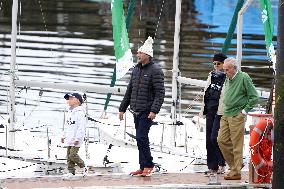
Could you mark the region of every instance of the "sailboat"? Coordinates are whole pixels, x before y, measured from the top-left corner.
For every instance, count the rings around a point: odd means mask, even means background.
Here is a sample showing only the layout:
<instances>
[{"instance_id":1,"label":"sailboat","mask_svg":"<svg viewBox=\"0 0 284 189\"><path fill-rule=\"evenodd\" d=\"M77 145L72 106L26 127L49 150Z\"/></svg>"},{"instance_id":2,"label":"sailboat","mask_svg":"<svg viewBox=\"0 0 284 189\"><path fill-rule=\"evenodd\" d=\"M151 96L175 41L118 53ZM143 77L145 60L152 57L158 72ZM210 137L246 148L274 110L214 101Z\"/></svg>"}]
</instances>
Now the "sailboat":
<instances>
[{"instance_id":1,"label":"sailboat","mask_svg":"<svg viewBox=\"0 0 284 189\"><path fill-rule=\"evenodd\" d=\"M156 122L160 124L154 129L165 130L159 137L155 136L152 137L161 140L153 140L154 144L153 145L154 149L157 153L157 157L163 155L164 159L163 162L172 162L168 160L175 158L177 162L181 162L179 166L177 166L178 171L189 171L188 165L194 166L193 163L204 165L205 155L201 149L206 149L199 145L204 143L202 138L204 134L197 135L198 130L194 133L195 124L189 120L183 119L183 125L177 125L175 105L171 110L172 116L158 118ZM132 131L130 128L131 118L131 114L128 113L129 117L123 129L120 129L123 127L117 127L117 121L111 122L104 120L99 120L99 125L106 125L102 127L94 126L94 129L103 128L96 134L100 135L103 133L111 138L117 144L109 150L102 145L101 148L104 152L102 156L89 157L93 160L97 158L101 163L107 153L108 158L104 162L116 163L110 159L123 150L122 148L117 146L132 146L131 150L127 149L131 154L135 153L135 144ZM126 90L121 87L115 87L111 88L102 86L88 85L81 85L61 83L52 83L46 82L17 80L12 77L10 83L10 91L11 95L15 90L14 85L44 88L50 88L67 91L73 90L104 93L123 94ZM10 113L10 124L9 128L14 131L15 127L15 117L14 113L15 111L13 95L11 97L11 107L9 107ZM176 31L175 38L175 47L174 60L177 64L178 61L179 31ZM12 40L12 50L11 55L16 56L16 47L15 42L17 30L14 28L12 32L13 39ZM180 19L178 20L181 8L180 4L182 1L177 1L176 28L179 28ZM177 101L177 80L173 81L173 102ZM10 148L12 150L16 139L13 136L9 138L6 150ZM178 67L174 63L173 75L173 79L184 79L180 77L177 77L178 73ZM15 57L11 62L11 72L14 73ZM162 168L169 171L174 171L169 167L164 166L162 160L161 163ZM15 22L17 13L13 10L13 19ZM204 83L204 81L193 80L190 80L200 84ZM116 162L118 162L122 164L128 161L124 159ZM17 0L14 0L13 7L18 4ZM115 117L109 117L111 121L117 119ZM188 158L188 154L194 154L194 156ZM134 156L126 155L130 159ZM189 144L193 146L193 148L189 148ZM203 170L199 166L198 171ZM87 147L90 151L91 145ZM168 133L164 132L170 130L171 132ZM10 151L6 153L11 155ZM39 160L43 160L40 156ZM174 124L176 126L169 126ZM92 153L98 155L99 153ZM195 136L201 136L199 138ZM96 146L97 150L99 147Z\"/></svg>"}]
</instances>

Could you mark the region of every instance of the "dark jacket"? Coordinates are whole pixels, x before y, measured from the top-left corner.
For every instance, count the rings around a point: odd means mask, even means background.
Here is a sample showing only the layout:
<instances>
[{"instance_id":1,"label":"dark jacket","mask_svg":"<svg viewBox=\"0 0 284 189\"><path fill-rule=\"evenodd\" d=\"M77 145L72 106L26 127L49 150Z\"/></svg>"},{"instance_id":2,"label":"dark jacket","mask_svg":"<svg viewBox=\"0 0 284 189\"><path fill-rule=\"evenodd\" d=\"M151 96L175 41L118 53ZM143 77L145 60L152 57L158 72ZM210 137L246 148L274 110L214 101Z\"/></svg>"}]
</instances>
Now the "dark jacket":
<instances>
[{"instance_id":1,"label":"dark jacket","mask_svg":"<svg viewBox=\"0 0 284 189\"><path fill-rule=\"evenodd\" d=\"M157 113L159 112L164 100L165 93L164 82L164 75L162 70L159 65L153 63L151 60L149 63L143 66L140 63L135 66L132 72L130 81L127 87L127 90L121 103L119 109L120 112L125 112L128 106L130 105L130 109L138 113L147 111Z\"/></svg>"}]
</instances>

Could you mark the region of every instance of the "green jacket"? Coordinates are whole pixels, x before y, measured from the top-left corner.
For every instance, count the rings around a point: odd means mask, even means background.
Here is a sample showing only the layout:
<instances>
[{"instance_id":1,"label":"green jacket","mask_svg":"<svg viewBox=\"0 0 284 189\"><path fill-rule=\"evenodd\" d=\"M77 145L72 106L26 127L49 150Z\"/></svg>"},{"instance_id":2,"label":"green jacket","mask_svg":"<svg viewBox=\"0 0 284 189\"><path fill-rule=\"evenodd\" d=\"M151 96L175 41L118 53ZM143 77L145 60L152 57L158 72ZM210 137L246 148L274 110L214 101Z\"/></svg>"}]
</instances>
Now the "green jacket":
<instances>
[{"instance_id":1,"label":"green jacket","mask_svg":"<svg viewBox=\"0 0 284 189\"><path fill-rule=\"evenodd\" d=\"M240 71L236 74L236 75L232 80L228 78L226 78L224 85L224 115L227 116L235 116L239 114L243 109L247 112L249 112L258 101L258 94L253 84L252 80L247 73Z\"/></svg>"}]
</instances>

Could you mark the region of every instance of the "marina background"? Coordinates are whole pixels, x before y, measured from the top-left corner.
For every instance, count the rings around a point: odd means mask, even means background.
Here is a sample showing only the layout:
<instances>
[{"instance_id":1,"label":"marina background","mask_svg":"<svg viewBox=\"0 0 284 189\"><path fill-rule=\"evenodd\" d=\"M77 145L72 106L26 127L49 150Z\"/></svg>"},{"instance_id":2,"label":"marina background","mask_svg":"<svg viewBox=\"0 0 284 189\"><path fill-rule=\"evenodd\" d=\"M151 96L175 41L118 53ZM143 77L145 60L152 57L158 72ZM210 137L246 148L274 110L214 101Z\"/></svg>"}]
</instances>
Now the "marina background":
<instances>
[{"instance_id":1,"label":"marina background","mask_svg":"<svg viewBox=\"0 0 284 189\"><path fill-rule=\"evenodd\" d=\"M18 70L15 74L21 79L28 80L69 83L74 83L108 85L110 84L115 61L112 36L111 9L110 1L88 0L90 1L70 0L43 1L37 0L20 1L18 21L17 57L16 61ZM235 7L237 0L202 0L198 1L190 0L182 2L182 11L179 55L181 76L205 80L212 67L211 59L214 53L221 51ZM138 48L149 35L155 38L154 43L154 61L162 66L165 74L166 96L164 104L160 114L169 114L171 105L171 88L174 26L175 10L175 1L164 1L160 0L154 1L142 0L137 2L129 31L129 37L135 62L135 55ZM243 53L242 70L249 74L258 89L268 91L272 88L273 74L272 64L267 61L267 53L265 48L264 33L258 1L254 1L244 16L243 43ZM66 91L30 88L17 88L17 96L16 114L23 126L33 127L37 125L46 124L57 127L62 126L63 118L62 113L66 107L63 95ZM1 76L0 93L0 111L1 119L7 119L8 107L7 98L9 87L11 20L12 1L1 1L0 6L0 72ZM181 102L182 112L191 117L199 113L201 88L186 85L181 88ZM88 113L94 117L99 116L103 109L106 94L87 93ZM122 98L122 95L113 95L107 111L110 114L117 114L119 105ZM236 56L236 35L228 52L228 56ZM116 81L116 86L126 86L129 78L129 73L123 79ZM277 0L271 0L275 20L277 24ZM162 7L160 23L157 21ZM278 31L275 23L274 37ZM124 1L126 6L128 1ZM276 36L274 41L276 45Z\"/></svg>"}]
</instances>

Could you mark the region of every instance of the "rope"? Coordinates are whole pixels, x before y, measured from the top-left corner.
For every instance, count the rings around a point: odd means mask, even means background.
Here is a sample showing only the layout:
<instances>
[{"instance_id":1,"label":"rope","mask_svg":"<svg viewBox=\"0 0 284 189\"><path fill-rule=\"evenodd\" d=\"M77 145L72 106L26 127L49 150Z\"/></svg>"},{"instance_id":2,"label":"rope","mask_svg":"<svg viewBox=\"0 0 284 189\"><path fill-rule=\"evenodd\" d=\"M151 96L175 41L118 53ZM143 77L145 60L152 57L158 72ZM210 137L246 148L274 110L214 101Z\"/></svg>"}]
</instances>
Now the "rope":
<instances>
[{"instance_id":1,"label":"rope","mask_svg":"<svg viewBox=\"0 0 284 189\"><path fill-rule=\"evenodd\" d=\"M184 115L185 117L188 113L189 115L189 110L191 110L195 102L199 101L200 98L203 97L203 93L202 95L203 90L203 88L200 92L200 94L197 94L195 98L192 102L192 103L188 105L187 109L184 111L186 111Z\"/></svg>"},{"instance_id":2,"label":"rope","mask_svg":"<svg viewBox=\"0 0 284 189\"><path fill-rule=\"evenodd\" d=\"M14 171L25 169L36 165L49 165L43 162L36 162L38 163L33 163L29 165L17 167L15 168L3 170L0 170L0 173L5 173L9 172ZM9 156L8 157L4 156L0 156L1 157L7 158L10 159L16 159L24 162L28 162L27 161L23 161L23 158L22 157L14 156L13 157ZM48 171L54 171L58 169L56 168L52 168L54 169L48 169ZM4 164L3 162L2 164ZM59 169L61 169L60 167Z\"/></svg>"},{"instance_id":3,"label":"rope","mask_svg":"<svg viewBox=\"0 0 284 189\"><path fill-rule=\"evenodd\" d=\"M271 119L267 119L267 123L264 131L261 137L261 141L260 139L259 142L254 145L250 147L250 149L257 146L261 143L263 139L267 129L269 126L269 121L271 121L273 123Z\"/></svg>"},{"instance_id":4,"label":"rope","mask_svg":"<svg viewBox=\"0 0 284 189\"><path fill-rule=\"evenodd\" d=\"M12 132L25 131L30 131L31 133L33 129L37 129L50 126L52 125L40 125L42 126L31 127L33 128L20 129L16 129L9 131Z\"/></svg>"},{"instance_id":5,"label":"rope","mask_svg":"<svg viewBox=\"0 0 284 189\"><path fill-rule=\"evenodd\" d=\"M0 170L0 173L4 173L8 172L15 171L27 168L31 167L38 164L44 164L42 163L33 163L33 164L25 166L15 168L11 169L4 170Z\"/></svg>"}]
</instances>

